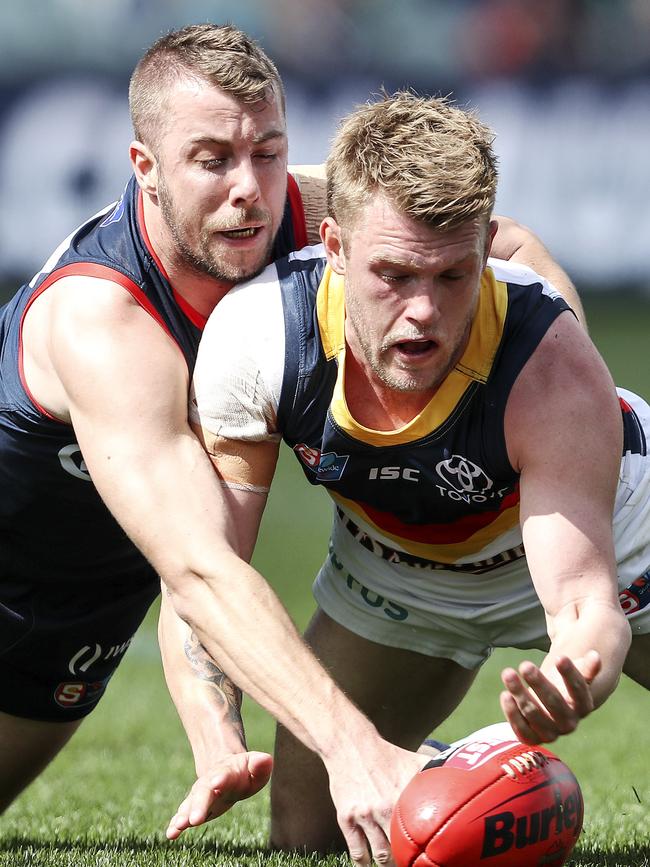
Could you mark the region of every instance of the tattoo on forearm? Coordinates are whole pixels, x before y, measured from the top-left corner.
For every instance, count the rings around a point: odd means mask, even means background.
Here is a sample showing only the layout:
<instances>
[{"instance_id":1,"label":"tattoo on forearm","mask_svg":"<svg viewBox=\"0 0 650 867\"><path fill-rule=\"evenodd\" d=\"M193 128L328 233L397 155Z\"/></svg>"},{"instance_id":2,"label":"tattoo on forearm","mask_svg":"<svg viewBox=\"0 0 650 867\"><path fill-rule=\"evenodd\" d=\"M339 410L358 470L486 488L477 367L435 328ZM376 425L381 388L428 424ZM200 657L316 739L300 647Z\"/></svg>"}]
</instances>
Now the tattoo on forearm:
<instances>
[{"instance_id":1,"label":"tattoo on forearm","mask_svg":"<svg viewBox=\"0 0 650 867\"><path fill-rule=\"evenodd\" d=\"M212 687L217 700L227 712L227 716L231 723L238 728L243 738L244 733L241 715L242 692L218 666L202 645L196 634L192 632L190 638L186 640L184 645L185 653L196 675Z\"/></svg>"}]
</instances>

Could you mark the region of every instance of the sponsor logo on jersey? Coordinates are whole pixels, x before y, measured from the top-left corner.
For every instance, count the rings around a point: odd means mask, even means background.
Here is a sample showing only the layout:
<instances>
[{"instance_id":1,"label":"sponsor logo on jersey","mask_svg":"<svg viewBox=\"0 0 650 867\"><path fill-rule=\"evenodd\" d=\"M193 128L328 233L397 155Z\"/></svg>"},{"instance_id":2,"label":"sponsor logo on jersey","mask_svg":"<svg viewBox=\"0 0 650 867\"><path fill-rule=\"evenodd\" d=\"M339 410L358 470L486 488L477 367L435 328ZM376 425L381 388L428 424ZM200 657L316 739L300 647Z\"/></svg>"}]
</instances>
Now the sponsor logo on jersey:
<instances>
[{"instance_id":1,"label":"sponsor logo on jersey","mask_svg":"<svg viewBox=\"0 0 650 867\"><path fill-rule=\"evenodd\" d=\"M312 448L303 443L294 446L294 451L305 466L314 473L319 481L337 481L341 479L350 456L346 455L341 456L333 452L322 453L320 450Z\"/></svg>"},{"instance_id":2,"label":"sponsor logo on jersey","mask_svg":"<svg viewBox=\"0 0 650 867\"><path fill-rule=\"evenodd\" d=\"M61 448L58 453L59 460L63 469L68 473L76 478L86 481L92 481L81 452L79 445L75 442Z\"/></svg>"},{"instance_id":3,"label":"sponsor logo on jersey","mask_svg":"<svg viewBox=\"0 0 650 867\"><path fill-rule=\"evenodd\" d=\"M113 223L119 222L123 215L125 210L125 203L124 196L122 196L111 213L104 219L100 225L100 228L105 227Z\"/></svg>"},{"instance_id":4,"label":"sponsor logo on jersey","mask_svg":"<svg viewBox=\"0 0 650 867\"><path fill-rule=\"evenodd\" d=\"M460 493L475 494L482 494L492 489L494 483L480 467L465 457L458 455L453 455L449 458L439 462L436 466L436 471L447 487Z\"/></svg>"},{"instance_id":5,"label":"sponsor logo on jersey","mask_svg":"<svg viewBox=\"0 0 650 867\"><path fill-rule=\"evenodd\" d=\"M419 482L420 470L410 467L388 466L382 467L374 467L370 469L368 478L371 480L378 480L385 481L402 479L406 481Z\"/></svg>"},{"instance_id":6,"label":"sponsor logo on jersey","mask_svg":"<svg viewBox=\"0 0 650 867\"><path fill-rule=\"evenodd\" d=\"M329 550L329 558L332 565L338 572L345 573L344 577L348 589L359 594L364 603L372 609L381 609L384 615L394 621L403 621L408 619L409 611L403 606L388 599L382 595L368 588L345 569L343 563L338 559L330 541Z\"/></svg>"},{"instance_id":7,"label":"sponsor logo on jersey","mask_svg":"<svg viewBox=\"0 0 650 867\"><path fill-rule=\"evenodd\" d=\"M444 484L434 484L441 496L445 496L451 499L468 503L480 503L495 499L502 499L512 488L506 487L495 490L493 481L482 468L467 458L460 455L453 455L449 458L439 462L436 466L436 472Z\"/></svg>"}]
</instances>

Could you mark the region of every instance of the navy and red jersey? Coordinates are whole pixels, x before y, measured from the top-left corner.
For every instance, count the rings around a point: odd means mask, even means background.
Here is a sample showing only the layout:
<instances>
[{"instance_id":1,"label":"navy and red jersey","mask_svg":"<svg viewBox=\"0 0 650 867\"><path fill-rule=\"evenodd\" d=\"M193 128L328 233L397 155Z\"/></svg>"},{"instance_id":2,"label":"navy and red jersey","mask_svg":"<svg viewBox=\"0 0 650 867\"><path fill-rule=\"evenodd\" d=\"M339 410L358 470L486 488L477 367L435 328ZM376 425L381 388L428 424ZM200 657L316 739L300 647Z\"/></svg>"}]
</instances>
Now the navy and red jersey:
<instances>
[{"instance_id":1,"label":"navy and red jersey","mask_svg":"<svg viewBox=\"0 0 650 867\"><path fill-rule=\"evenodd\" d=\"M29 284L25 284L0 311L0 577L7 593L25 581L37 584L65 581L100 582L116 577L141 581L157 580L150 566L118 525L99 496L88 473L72 427L47 415L31 398L25 386L22 369L21 334L23 317L31 302L58 279L71 275L105 278L120 284L169 333L182 351L191 375L205 319L176 293L149 242L143 220L141 193L134 177L128 183L121 199L80 226L63 242ZM301 197L295 180L289 175L287 200L282 223L271 258L281 257L307 243ZM155 515L142 515L142 521L155 521Z\"/></svg>"}]
</instances>

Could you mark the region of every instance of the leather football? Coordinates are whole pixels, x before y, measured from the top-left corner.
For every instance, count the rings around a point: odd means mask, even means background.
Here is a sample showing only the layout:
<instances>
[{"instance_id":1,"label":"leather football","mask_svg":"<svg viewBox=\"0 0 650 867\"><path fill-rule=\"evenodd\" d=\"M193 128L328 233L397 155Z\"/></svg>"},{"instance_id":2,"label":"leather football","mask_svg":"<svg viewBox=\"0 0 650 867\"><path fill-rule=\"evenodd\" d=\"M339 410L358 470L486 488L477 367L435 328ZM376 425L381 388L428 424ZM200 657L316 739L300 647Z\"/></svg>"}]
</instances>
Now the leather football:
<instances>
[{"instance_id":1,"label":"leather football","mask_svg":"<svg viewBox=\"0 0 650 867\"><path fill-rule=\"evenodd\" d=\"M514 740L468 742L434 759L410 781L402 793L394 809L391 828L391 845L397 867L559 867L565 863L580 834L583 820L583 799L579 784L567 765L546 748L528 746Z\"/></svg>"}]
</instances>

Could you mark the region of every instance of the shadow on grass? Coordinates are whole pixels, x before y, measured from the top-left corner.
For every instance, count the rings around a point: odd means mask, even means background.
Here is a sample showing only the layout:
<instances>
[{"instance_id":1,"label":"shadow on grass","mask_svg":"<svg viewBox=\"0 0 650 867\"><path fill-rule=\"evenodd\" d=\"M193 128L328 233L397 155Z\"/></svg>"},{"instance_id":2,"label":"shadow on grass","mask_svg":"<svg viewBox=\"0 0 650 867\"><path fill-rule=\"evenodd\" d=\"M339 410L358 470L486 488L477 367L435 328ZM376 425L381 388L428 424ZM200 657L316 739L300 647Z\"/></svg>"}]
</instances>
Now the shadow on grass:
<instances>
[{"instance_id":1,"label":"shadow on grass","mask_svg":"<svg viewBox=\"0 0 650 867\"><path fill-rule=\"evenodd\" d=\"M0 837L0 864L6 863L2 855L20 856L31 856L32 860L21 862L11 861L12 864L96 864L100 856L102 864L114 863L118 867L128 864L146 865L204 864L215 864L214 857L218 856L219 865L270 865L300 865L304 866L350 864L347 856L306 855L296 852L280 852L260 846L235 844L211 839L202 840L195 837L191 840L173 843L162 839L146 839L134 836L102 841L92 839L60 840L24 837L19 835Z\"/></svg>"},{"instance_id":2,"label":"shadow on grass","mask_svg":"<svg viewBox=\"0 0 650 867\"><path fill-rule=\"evenodd\" d=\"M596 849L591 851L577 847L568 862L569 867L650 867L650 845L636 846L627 847L614 846L606 851Z\"/></svg>"},{"instance_id":3,"label":"shadow on grass","mask_svg":"<svg viewBox=\"0 0 650 867\"><path fill-rule=\"evenodd\" d=\"M283 853L256 846L197 839L175 843L157 839L145 839L133 836L107 841L88 839L66 840L47 840L14 835L6 838L0 837L0 853L17 855L31 853L38 856L65 857L65 863L70 863L70 856L75 855L74 863L82 864L91 863L92 856L102 856L102 863L114 856L116 865L126 864L125 856L135 855L133 863L142 864L202 863L203 858L212 859L218 854L220 865L229 862L239 865L281 864L304 865L351 863L343 856L305 856L298 853ZM598 850L592 851L577 849L569 861L570 867L650 867L650 844L646 846L614 847L606 852Z\"/></svg>"}]
</instances>

